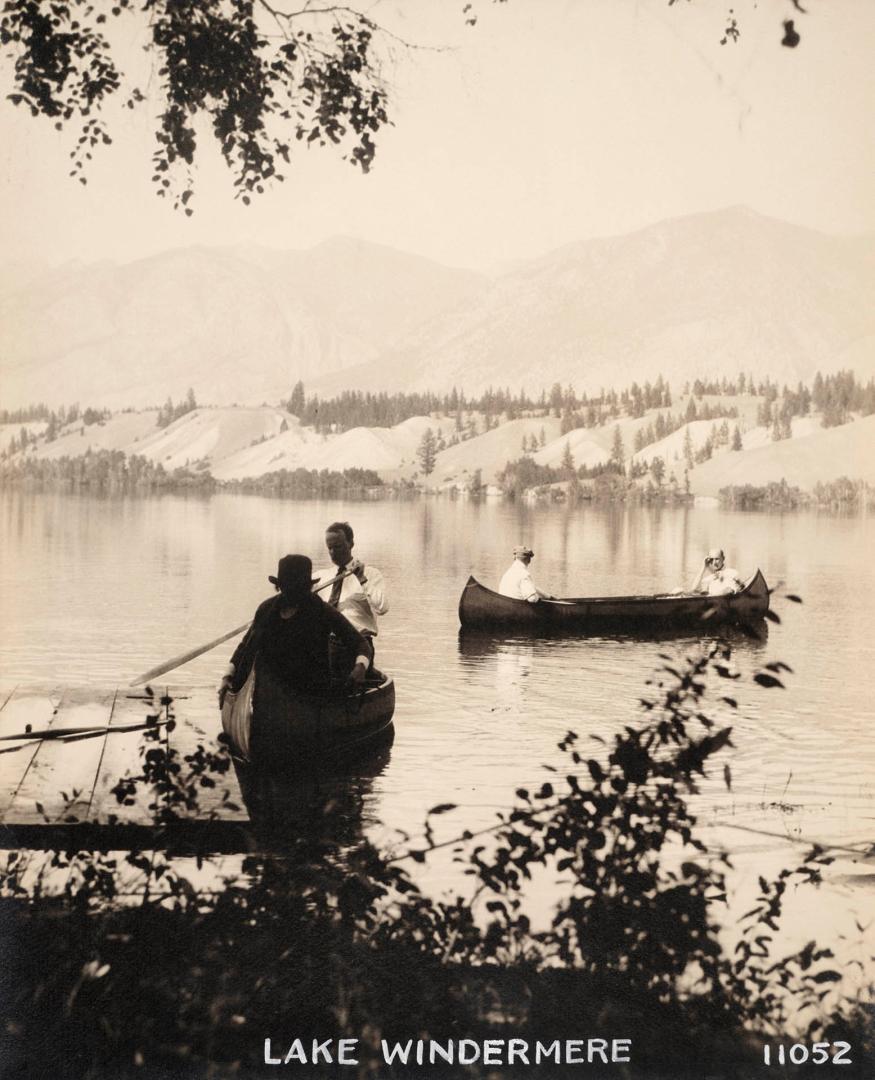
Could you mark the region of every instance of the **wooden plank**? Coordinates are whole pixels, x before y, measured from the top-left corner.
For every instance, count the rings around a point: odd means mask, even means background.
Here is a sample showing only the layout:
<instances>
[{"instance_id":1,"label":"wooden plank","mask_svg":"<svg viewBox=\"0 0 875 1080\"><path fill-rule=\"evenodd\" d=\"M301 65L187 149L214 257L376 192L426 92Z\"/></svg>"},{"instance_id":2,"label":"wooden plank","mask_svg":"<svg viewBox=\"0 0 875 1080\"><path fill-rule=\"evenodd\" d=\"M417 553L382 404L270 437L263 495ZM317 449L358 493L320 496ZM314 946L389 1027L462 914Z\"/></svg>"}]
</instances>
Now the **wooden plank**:
<instances>
[{"instance_id":1,"label":"wooden plank","mask_svg":"<svg viewBox=\"0 0 875 1080\"><path fill-rule=\"evenodd\" d=\"M24 687L16 690L4 703L0 711L0 735L10 735L24 732L28 726L37 729L51 726L61 695L56 690L42 690ZM24 779L40 747L39 741L22 740L22 742L2 744L0 748L0 820L6 820Z\"/></svg>"},{"instance_id":2,"label":"wooden plank","mask_svg":"<svg viewBox=\"0 0 875 1080\"><path fill-rule=\"evenodd\" d=\"M22 734L21 742L0 743L0 777L5 775L6 785L0 784L0 799L7 812L0 819L0 848L53 850L71 845L104 850L171 846L175 853L249 851L253 845L248 820L235 771L214 778L217 786L200 789L200 816L169 826L157 838L152 827L154 790L137 790L132 805L119 804L112 790L122 777L141 773L140 747L168 746L168 733L162 725L158 740L148 740L143 730L113 732L114 728L144 724L150 714L166 719L166 709L159 703L166 690L159 687L151 700L139 691L102 691L89 688L53 692L22 687L0 702L0 734ZM185 691L173 695L177 722L172 746L183 757L201 746L215 752L221 725L213 690ZM26 727L53 732L52 739L26 738ZM39 860L34 858L29 874L38 873ZM55 733L70 729L70 735L58 738ZM72 734L73 729L89 729L88 733Z\"/></svg>"},{"instance_id":3,"label":"wooden plank","mask_svg":"<svg viewBox=\"0 0 875 1080\"><path fill-rule=\"evenodd\" d=\"M135 776L141 772L142 764L140 749L155 746L166 747L166 731L161 727L158 741L146 737L146 731L122 732L106 736L87 815L89 822L104 825L114 821L123 824L149 825L153 820L153 811L148 807L155 797L153 789L138 785L132 804L119 803L112 790L124 776ZM150 714L163 718L165 710L160 704L161 690L151 700L140 692L118 690L110 719L110 728L123 726L133 723L144 723Z\"/></svg>"},{"instance_id":4,"label":"wooden plank","mask_svg":"<svg viewBox=\"0 0 875 1080\"><path fill-rule=\"evenodd\" d=\"M168 745L183 758L196 752L199 744L207 751L215 753L219 750L218 736L223 732L214 688L204 688L184 691L189 695L187 699L180 696L171 688L168 692L174 699L173 707L176 723L174 730L168 734ZM224 775L209 774L216 786L198 788L200 817L214 817L224 822L246 824L249 820L235 770L232 766ZM182 768L186 770L186 763L181 761Z\"/></svg>"},{"instance_id":5,"label":"wooden plank","mask_svg":"<svg viewBox=\"0 0 875 1080\"><path fill-rule=\"evenodd\" d=\"M7 822L18 824L36 824L48 820L60 821L71 816L79 817L88 810L106 735L102 735L71 741L51 739L40 742L6 815ZM53 730L91 726L104 728L109 723L116 691L97 691L87 687L65 690L51 724Z\"/></svg>"}]
</instances>

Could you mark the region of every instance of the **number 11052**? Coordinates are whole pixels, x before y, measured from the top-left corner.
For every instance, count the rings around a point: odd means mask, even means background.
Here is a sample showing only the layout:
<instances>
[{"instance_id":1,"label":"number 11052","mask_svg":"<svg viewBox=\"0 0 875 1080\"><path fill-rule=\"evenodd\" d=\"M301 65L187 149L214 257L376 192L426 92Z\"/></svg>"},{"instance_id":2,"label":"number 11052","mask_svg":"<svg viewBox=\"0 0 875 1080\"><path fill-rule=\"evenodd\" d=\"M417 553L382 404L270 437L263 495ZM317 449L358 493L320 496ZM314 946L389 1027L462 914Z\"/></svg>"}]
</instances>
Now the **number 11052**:
<instances>
[{"instance_id":1,"label":"number 11052","mask_svg":"<svg viewBox=\"0 0 875 1080\"><path fill-rule=\"evenodd\" d=\"M841 1041L831 1042L819 1042L812 1044L796 1043L786 1046L782 1043L777 1045L765 1044L763 1048L764 1064L768 1066L773 1064L782 1065L790 1064L799 1065L810 1061L814 1064L852 1065L850 1057L851 1044Z\"/></svg>"}]
</instances>

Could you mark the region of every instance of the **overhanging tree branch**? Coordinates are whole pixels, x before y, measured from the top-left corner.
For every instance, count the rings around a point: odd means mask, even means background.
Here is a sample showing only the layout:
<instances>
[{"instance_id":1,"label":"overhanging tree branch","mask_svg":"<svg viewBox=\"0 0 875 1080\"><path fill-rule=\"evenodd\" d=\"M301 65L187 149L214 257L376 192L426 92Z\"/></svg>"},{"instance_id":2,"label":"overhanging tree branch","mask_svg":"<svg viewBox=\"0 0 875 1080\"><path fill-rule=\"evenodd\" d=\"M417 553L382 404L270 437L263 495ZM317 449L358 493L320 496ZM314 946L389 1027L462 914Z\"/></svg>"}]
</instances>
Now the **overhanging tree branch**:
<instances>
[{"instance_id":1,"label":"overhanging tree branch","mask_svg":"<svg viewBox=\"0 0 875 1080\"><path fill-rule=\"evenodd\" d=\"M0 8L0 53L12 61L10 102L63 128L70 122L80 125L72 152L70 175L84 185L93 151L112 142L103 109L129 83L116 49L105 32L107 24L122 17L142 18L145 51L154 57L160 83L152 176L156 192L190 215L200 120L207 122L231 174L236 197L245 203L284 177L280 169L290 163L293 143L337 148L345 160L367 172L375 159L376 138L389 119L389 93L382 76L389 41L408 49L445 50L409 42L351 4L309 4L287 11L268 0L115 0L103 7L93 0L6 0ZM157 96L128 85L121 102L129 109L138 108ZM785 21L783 45L794 47L800 41L792 20ZM737 40L738 27L732 16L723 40ZM267 35L262 23L270 18L280 30L279 35ZM477 23L471 3L462 8L466 23ZM780 0L802 13L798 0ZM678 0L653 0L671 6Z\"/></svg>"}]
</instances>

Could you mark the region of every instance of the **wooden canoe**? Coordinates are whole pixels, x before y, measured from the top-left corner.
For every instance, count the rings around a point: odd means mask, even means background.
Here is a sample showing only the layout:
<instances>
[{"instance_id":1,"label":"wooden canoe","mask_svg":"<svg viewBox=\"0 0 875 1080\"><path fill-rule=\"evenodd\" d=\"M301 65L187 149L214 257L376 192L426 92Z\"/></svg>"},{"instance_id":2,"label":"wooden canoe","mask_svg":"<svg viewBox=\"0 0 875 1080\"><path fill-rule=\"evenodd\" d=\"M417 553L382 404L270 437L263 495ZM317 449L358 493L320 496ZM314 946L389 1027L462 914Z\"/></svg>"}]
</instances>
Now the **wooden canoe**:
<instances>
[{"instance_id":1,"label":"wooden canoe","mask_svg":"<svg viewBox=\"0 0 875 1080\"><path fill-rule=\"evenodd\" d=\"M368 685L360 692L318 696L294 694L265 667L254 667L239 693L227 693L222 710L223 729L230 739L233 752L242 760L259 766L283 770L296 770L344 761L366 753L392 736L395 693L393 679L384 675L380 684Z\"/></svg>"},{"instance_id":2,"label":"wooden canoe","mask_svg":"<svg viewBox=\"0 0 875 1080\"><path fill-rule=\"evenodd\" d=\"M751 622L763 618L769 606L769 590L761 571L757 570L739 592L723 596L670 594L541 600L536 603L506 597L483 586L472 575L465 586L459 604L459 619L463 628L493 629L525 629L548 632L567 630L579 634L624 631L636 632L676 627L700 627L704 630L715 624L729 622Z\"/></svg>"}]
</instances>

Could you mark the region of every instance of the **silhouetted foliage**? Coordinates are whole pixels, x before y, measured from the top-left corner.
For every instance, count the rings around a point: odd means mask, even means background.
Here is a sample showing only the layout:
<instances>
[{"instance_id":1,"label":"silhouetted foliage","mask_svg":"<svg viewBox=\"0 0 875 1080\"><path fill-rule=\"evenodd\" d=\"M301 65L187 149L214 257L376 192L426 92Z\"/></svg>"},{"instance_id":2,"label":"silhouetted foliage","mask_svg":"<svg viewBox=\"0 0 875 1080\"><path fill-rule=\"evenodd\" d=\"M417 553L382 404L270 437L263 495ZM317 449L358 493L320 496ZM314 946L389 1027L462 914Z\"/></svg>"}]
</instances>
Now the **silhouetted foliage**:
<instances>
[{"instance_id":1,"label":"silhouetted foliage","mask_svg":"<svg viewBox=\"0 0 875 1080\"><path fill-rule=\"evenodd\" d=\"M12 103L53 121L59 129L72 122L81 130L73 151L71 175L86 183L85 169L94 149L112 141L101 107L117 97L131 110L141 106L158 114L151 176L158 195L169 195L190 215L199 117L205 118L232 175L237 195L245 203L282 175L294 142L340 148L347 159L367 172L375 154L374 136L388 120L387 99L375 46L383 31L369 16L346 5L305 6L287 13L263 0L117 0L110 6L82 0L57 0L51 3L8 0L0 18L0 46L13 65ZM121 69L117 48L106 24L114 20L131 22L157 73L156 85L140 90Z\"/></svg>"}]
</instances>

